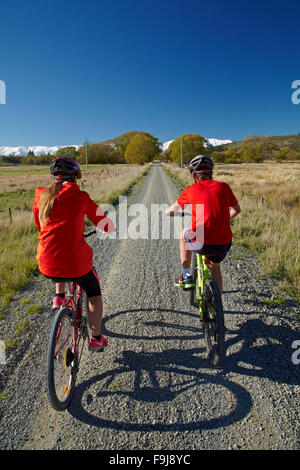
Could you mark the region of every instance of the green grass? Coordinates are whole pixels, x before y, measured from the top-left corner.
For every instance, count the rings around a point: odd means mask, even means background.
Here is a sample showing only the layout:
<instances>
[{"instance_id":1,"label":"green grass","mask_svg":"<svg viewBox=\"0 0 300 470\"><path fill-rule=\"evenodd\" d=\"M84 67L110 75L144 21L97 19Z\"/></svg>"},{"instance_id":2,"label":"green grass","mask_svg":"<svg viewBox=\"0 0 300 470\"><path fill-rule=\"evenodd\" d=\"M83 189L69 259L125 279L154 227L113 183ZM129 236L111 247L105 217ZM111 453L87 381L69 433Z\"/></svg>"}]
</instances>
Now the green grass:
<instances>
[{"instance_id":1,"label":"green grass","mask_svg":"<svg viewBox=\"0 0 300 470\"><path fill-rule=\"evenodd\" d=\"M287 301L286 299L280 296L275 296L271 298L262 298L261 300L266 304L271 307L276 306L284 305Z\"/></svg>"},{"instance_id":2,"label":"green grass","mask_svg":"<svg viewBox=\"0 0 300 470\"><path fill-rule=\"evenodd\" d=\"M30 326L31 316L38 313L43 310L42 306L38 304L33 304L28 307L25 313L16 312L17 319L15 323L15 328L10 337L5 338L6 351L8 351L14 348L17 348L22 341L22 337L26 332ZM27 298L26 301L19 302L23 305L28 305ZM33 349L29 356L34 355L35 351Z\"/></svg>"},{"instance_id":3,"label":"green grass","mask_svg":"<svg viewBox=\"0 0 300 470\"><path fill-rule=\"evenodd\" d=\"M24 334L28 327L30 322L26 315L22 314L21 314L17 312L17 317L20 319L16 322L15 331L15 335L18 336Z\"/></svg>"},{"instance_id":4,"label":"green grass","mask_svg":"<svg viewBox=\"0 0 300 470\"><path fill-rule=\"evenodd\" d=\"M7 227L1 229L0 236L0 274L1 278L0 291L0 307L8 304L11 298L20 288L24 287L33 274L38 274L38 268L35 258L37 243L37 231L33 223L26 227L17 227L13 228Z\"/></svg>"},{"instance_id":5,"label":"green grass","mask_svg":"<svg viewBox=\"0 0 300 470\"><path fill-rule=\"evenodd\" d=\"M43 309L44 308L40 305L38 304L34 304L29 307L28 307L27 311L27 315L34 315L42 311Z\"/></svg>"},{"instance_id":6,"label":"green grass","mask_svg":"<svg viewBox=\"0 0 300 470\"><path fill-rule=\"evenodd\" d=\"M7 212L10 207L12 210L12 214L14 217L14 211L23 210L27 210L31 212L35 191L30 190L19 189L14 191L2 193L0 195L0 213Z\"/></svg>"}]
</instances>

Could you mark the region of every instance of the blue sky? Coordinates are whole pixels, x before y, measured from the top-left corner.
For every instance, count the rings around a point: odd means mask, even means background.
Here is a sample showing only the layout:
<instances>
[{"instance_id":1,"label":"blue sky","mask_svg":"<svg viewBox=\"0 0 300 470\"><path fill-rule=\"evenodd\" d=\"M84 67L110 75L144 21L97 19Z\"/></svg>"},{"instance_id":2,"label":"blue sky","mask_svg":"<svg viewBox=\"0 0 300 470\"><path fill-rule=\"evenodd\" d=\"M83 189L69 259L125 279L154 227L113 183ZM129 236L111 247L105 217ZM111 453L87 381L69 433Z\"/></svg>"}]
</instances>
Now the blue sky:
<instances>
[{"instance_id":1,"label":"blue sky","mask_svg":"<svg viewBox=\"0 0 300 470\"><path fill-rule=\"evenodd\" d=\"M86 137L92 142L109 139L131 130L148 131L164 142L187 133L198 133L206 137L239 140L250 134L279 135L300 133L300 105L291 104L292 82L300 78L300 59L299 34L300 3L295 1L260 1L140 0L0 0L0 79L6 82L6 105L0 105L0 146L27 145L56 145L81 144Z\"/></svg>"}]
</instances>

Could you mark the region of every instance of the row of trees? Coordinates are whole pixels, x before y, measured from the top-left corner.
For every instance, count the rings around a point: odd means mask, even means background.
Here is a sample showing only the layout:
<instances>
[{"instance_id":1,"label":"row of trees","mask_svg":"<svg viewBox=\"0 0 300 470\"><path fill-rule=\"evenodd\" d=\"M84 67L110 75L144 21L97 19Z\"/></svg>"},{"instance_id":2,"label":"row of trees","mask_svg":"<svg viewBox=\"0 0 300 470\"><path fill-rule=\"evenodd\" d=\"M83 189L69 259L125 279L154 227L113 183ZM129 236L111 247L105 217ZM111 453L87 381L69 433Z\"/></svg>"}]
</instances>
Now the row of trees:
<instances>
[{"instance_id":1,"label":"row of trees","mask_svg":"<svg viewBox=\"0 0 300 470\"><path fill-rule=\"evenodd\" d=\"M82 164L86 162L86 151L88 155L88 162L92 164L121 163L128 163L143 164L149 162L158 157L161 153L161 144L155 136L145 132L138 132L132 131L110 140L104 142L84 144L77 149L74 147L64 147L58 150L55 156L60 157L64 156L74 159ZM33 152L29 152L28 157L23 157L22 161L29 164L38 163L48 163L53 159L53 155L46 155L35 157Z\"/></svg>"},{"instance_id":2,"label":"row of trees","mask_svg":"<svg viewBox=\"0 0 300 470\"><path fill-rule=\"evenodd\" d=\"M59 156L67 156L75 159L80 163L86 162L86 150L87 150L89 163L119 163L142 164L150 162L156 159L161 158L177 163L181 163L181 144L182 146L183 163L188 163L193 156L207 151L204 145L206 141L203 137L197 134L188 134L176 139L171 143L166 152L162 153L161 144L155 136L145 132L128 132L109 141L91 144L84 145L77 150L73 147L66 147L59 150L56 155Z\"/></svg>"},{"instance_id":3,"label":"row of trees","mask_svg":"<svg viewBox=\"0 0 300 470\"><path fill-rule=\"evenodd\" d=\"M180 165L182 157L183 164L187 164L193 157L199 154L210 154L216 163L227 163L260 162L270 158L278 161L293 160L300 160L300 153L289 147L279 147L272 137L259 135L250 135L243 141L216 149L210 146L206 146L206 141L204 137L198 134L187 134L174 140L164 153L161 149L161 143L152 134L145 132L132 131L123 134L113 139L97 143L89 143L78 148L72 147L66 147L59 149L55 156L66 156L74 159L83 165L86 161L86 149L88 154L88 162L92 164L121 163L143 164L158 159L168 160ZM36 157L31 150L26 157L5 157L6 161L10 159L18 159L19 163L36 164L49 164L54 156L50 154Z\"/></svg>"},{"instance_id":4,"label":"row of trees","mask_svg":"<svg viewBox=\"0 0 300 470\"><path fill-rule=\"evenodd\" d=\"M285 161L291 161L300 160L300 153L289 147L279 147L271 136L255 135L250 135L241 142L230 146L226 150L220 151L212 151L211 156L216 163L232 163L255 162L255 163L262 162L266 160Z\"/></svg>"}]
</instances>

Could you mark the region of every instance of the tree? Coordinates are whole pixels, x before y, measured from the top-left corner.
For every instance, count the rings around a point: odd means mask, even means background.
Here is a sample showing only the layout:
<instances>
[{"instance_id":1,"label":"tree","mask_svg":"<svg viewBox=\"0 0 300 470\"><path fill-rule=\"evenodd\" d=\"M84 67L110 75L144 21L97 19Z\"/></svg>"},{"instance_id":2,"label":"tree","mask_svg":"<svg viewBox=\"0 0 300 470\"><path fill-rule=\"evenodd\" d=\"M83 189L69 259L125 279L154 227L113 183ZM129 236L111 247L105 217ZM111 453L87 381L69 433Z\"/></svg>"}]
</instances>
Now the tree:
<instances>
[{"instance_id":1,"label":"tree","mask_svg":"<svg viewBox=\"0 0 300 470\"><path fill-rule=\"evenodd\" d=\"M132 163L143 164L151 161L159 155L160 151L159 145L157 145L157 139L153 138L150 134L143 133L139 133L132 137L127 146L125 153L125 161L128 163Z\"/></svg>"},{"instance_id":2,"label":"tree","mask_svg":"<svg viewBox=\"0 0 300 470\"><path fill-rule=\"evenodd\" d=\"M79 156L79 152L76 149L76 147L70 146L66 147L63 147L59 149L56 153L56 157L65 157L73 159L75 159Z\"/></svg>"},{"instance_id":3,"label":"tree","mask_svg":"<svg viewBox=\"0 0 300 470\"><path fill-rule=\"evenodd\" d=\"M87 145L88 157L88 162L93 164L98 163L102 164L115 163L123 163L118 158L118 153L114 146L107 142L100 142ZM84 145L79 148L79 155L77 161L81 164L86 163L86 145Z\"/></svg>"},{"instance_id":4,"label":"tree","mask_svg":"<svg viewBox=\"0 0 300 470\"><path fill-rule=\"evenodd\" d=\"M157 138L156 138L151 134L146 132L140 131L129 131L115 138L108 142L114 147L118 154L118 157L119 161L125 161L125 153L129 144L133 138L137 135L143 135L150 138L154 145L158 155L160 152L160 143Z\"/></svg>"},{"instance_id":5,"label":"tree","mask_svg":"<svg viewBox=\"0 0 300 470\"><path fill-rule=\"evenodd\" d=\"M187 134L182 137L182 145L183 163L189 163L192 158L197 155L207 153L204 146L205 142L205 138L197 134ZM172 142L169 146L166 152L167 157L175 163L181 163L181 136Z\"/></svg>"}]
</instances>

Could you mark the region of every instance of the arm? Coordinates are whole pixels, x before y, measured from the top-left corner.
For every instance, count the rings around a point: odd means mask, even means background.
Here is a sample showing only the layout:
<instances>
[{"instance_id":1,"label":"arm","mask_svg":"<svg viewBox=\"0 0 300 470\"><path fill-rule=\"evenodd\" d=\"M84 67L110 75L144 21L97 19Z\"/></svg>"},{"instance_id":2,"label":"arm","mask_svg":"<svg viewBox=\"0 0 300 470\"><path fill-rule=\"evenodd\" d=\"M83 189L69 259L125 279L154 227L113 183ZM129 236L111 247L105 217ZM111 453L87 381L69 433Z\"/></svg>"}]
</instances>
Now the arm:
<instances>
[{"instance_id":1,"label":"arm","mask_svg":"<svg viewBox=\"0 0 300 470\"><path fill-rule=\"evenodd\" d=\"M33 210L34 220L37 228L40 233L41 230L39 218L39 207L37 205L36 201L34 201L32 209Z\"/></svg>"},{"instance_id":2,"label":"arm","mask_svg":"<svg viewBox=\"0 0 300 470\"><path fill-rule=\"evenodd\" d=\"M43 187L39 187L35 189L35 197L32 208L35 223L39 232L41 232L41 229L39 217L39 209L40 199L41 195L45 188Z\"/></svg>"},{"instance_id":3,"label":"arm","mask_svg":"<svg viewBox=\"0 0 300 470\"><path fill-rule=\"evenodd\" d=\"M172 216L176 215L175 214L181 207L176 200L167 210L166 208L166 215Z\"/></svg>"},{"instance_id":4,"label":"arm","mask_svg":"<svg viewBox=\"0 0 300 470\"><path fill-rule=\"evenodd\" d=\"M231 207L230 208L230 219L231 219L238 215L241 211L241 209L238 203L235 206Z\"/></svg>"},{"instance_id":5,"label":"arm","mask_svg":"<svg viewBox=\"0 0 300 470\"><path fill-rule=\"evenodd\" d=\"M113 232L115 229L114 223L111 219L107 217L102 208L95 203L92 199L90 199L87 207L87 211L86 214L89 219L96 227L102 231L109 233Z\"/></svg>"}]
</instances>

